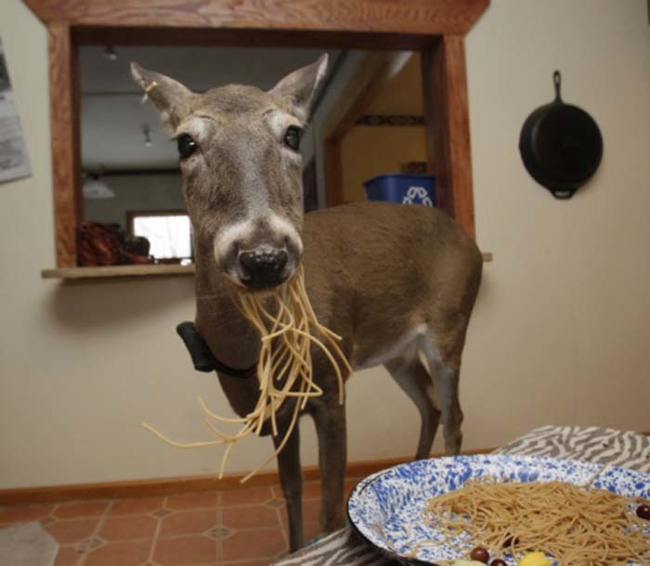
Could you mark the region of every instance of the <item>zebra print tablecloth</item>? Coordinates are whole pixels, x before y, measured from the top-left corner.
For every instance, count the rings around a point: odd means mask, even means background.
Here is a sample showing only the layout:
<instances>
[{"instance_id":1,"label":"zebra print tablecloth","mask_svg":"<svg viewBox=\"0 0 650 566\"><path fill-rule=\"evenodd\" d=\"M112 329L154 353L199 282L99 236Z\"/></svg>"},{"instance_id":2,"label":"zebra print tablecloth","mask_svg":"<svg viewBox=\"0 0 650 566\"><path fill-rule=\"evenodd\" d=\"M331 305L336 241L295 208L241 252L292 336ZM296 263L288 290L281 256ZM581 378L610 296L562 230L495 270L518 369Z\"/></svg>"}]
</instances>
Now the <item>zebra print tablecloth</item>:
<instances>
[{"instance_id":1,"label":"zebra print tablecloth","mask_svg":"<svg viewBox=\"0 0 650 566\"><path fill-rule=\"evenodd\" d=\"M543 426L495 451L496 453L553 457L582 460L625 467L650 474L650 438L638 433L599 428ZM359 538L350 527L329 535L311 546L289 556L279 562L274 566L380 566L397 565L398 563L384 557L371 546Z\"/></svg>"}]
</instances>

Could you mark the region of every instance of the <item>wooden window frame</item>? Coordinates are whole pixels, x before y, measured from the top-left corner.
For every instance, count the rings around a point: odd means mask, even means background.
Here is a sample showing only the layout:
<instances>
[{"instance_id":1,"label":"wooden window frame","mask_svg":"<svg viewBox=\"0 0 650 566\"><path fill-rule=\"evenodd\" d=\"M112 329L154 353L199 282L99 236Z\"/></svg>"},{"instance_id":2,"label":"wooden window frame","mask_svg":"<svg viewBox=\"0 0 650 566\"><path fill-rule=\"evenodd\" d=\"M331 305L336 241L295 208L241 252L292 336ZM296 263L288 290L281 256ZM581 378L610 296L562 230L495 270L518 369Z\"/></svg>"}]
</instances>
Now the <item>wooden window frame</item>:
<instances>
[{"instance_id":1,"label":"wooden window frame","mask_svg":"<svg viewBox=\"0 0 650 566\"><path fill-rule=\"evenodd\" d=\"M244 0L234 3L229 0L191 0L175 3L168 0L64 0L22 0L47 27L48 35L54 212L55 222L56 261L59 268L77 267L76 230L83 217L83 208L80 151L78 54L80 45L230 45L407 50L421 51L428 163L436 175L440 206L459 221L470 234L474 235L474 218L464 37L489 5L489 0L404 0L380 3L375 0L348 0L344 3L329 3L323 0L296 0L290 3L271 0ZM337 151L335 142L325 152Z\"/></svg>"}]
</instances>

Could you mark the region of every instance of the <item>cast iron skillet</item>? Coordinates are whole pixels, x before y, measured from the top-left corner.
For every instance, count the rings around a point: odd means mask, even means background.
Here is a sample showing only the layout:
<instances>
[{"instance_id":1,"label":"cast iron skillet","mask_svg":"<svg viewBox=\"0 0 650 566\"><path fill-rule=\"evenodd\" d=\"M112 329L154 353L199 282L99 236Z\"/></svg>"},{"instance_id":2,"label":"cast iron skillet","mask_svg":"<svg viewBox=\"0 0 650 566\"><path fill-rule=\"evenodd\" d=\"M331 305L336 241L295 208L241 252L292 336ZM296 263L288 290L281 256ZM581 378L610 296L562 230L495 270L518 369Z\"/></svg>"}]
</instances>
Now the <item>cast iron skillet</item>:
<instances>
[{"instance_id":1,"label":"cast iron skillet","mask_svg":"<svg viewBox=\"0 0 650 566\"><path fill-rule=\"evenodd\" d=\"M559 71L555 71L553 77L556 95L555 101L540 107L529 116L522 127L519 146L524 165L532 177L551 192L557 199L567 199L595 173L602 159L603 143L599 128L590 115L578 107L564 103L560 96L561 76Z\"/></svg>"}]
</instances>

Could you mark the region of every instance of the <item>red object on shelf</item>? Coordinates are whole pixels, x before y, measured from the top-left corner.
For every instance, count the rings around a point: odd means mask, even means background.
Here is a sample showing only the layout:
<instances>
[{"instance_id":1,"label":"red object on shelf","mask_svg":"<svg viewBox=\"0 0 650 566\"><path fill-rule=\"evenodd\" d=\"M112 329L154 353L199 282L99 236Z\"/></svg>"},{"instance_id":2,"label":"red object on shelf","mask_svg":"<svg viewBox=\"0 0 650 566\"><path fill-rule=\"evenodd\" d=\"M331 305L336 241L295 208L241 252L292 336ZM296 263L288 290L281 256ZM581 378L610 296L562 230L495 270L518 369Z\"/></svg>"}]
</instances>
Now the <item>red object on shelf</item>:
<instances>
[{"instance_id":1,"label":"red object on shelf","mask_svg":"<svg viewBox=\"0 0 650 566\"><path fill-rule=\"evenodd\" d=\"M128 244L118 231L101 223L93 222L83 222L78 229L78 262L80 266L104 266L136 264L152 264L156 261L152 256L137 254L132 252L127 249Z\"/></svg>"}]
</instances>

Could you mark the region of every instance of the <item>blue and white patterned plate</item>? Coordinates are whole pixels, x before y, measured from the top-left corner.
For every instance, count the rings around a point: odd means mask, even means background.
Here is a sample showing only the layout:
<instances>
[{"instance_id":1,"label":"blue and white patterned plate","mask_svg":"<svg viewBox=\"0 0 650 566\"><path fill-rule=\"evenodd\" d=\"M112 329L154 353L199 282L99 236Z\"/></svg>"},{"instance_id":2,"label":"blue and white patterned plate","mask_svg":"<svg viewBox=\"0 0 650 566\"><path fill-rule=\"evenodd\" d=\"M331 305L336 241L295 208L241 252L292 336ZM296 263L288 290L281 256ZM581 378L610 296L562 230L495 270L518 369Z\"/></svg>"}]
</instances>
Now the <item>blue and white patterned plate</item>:
<instances>
[{"instance_id":1,"label":"blue and white patterned plate","mask_svg":"<svg viewBox=\"0 0 650 566\"><path fill-rule=\"evenodd\" d=\"M348 501L348 515L351 523L363 537L393 558L406 562L406 557L420 540L442 540L442 533L419 518L427 500L438 495L460 488L470 477L490 476L524 482L537 481L562 481L578 485L585 485L598 475L593 484L596 488L608 489L623 496L638 496L650 499L650 475L621 468L604 469L602 464L550 458L503 455L481 455L422 460L394 467L367 477L356 486ZM456 550L445 545L435 546L422 546L416 553L416 560L434 564L437 560L453 560L459 558Z\"/></svg>"}]
</instances>

